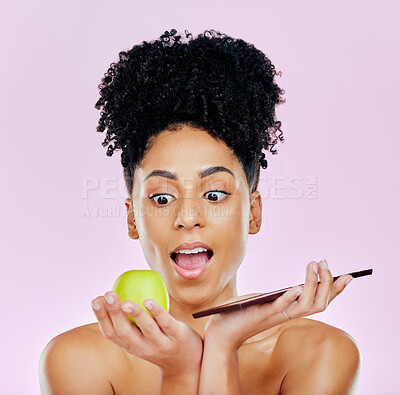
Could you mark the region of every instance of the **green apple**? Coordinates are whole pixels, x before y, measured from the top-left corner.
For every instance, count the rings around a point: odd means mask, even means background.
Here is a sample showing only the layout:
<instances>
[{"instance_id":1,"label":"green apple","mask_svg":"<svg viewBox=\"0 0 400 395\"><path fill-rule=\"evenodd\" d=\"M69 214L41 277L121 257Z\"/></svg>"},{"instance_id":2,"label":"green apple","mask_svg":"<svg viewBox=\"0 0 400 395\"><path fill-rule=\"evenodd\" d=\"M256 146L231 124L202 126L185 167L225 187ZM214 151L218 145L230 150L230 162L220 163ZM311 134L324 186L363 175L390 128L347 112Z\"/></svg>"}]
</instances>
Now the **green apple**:
<instances>
[{"instance_id":1,"label":"green apple","mask_svg":"<svg viewBox=\"0 0 400 395\"><path fill-rule=\"evenodd\" d=\"M118 277L112 289L113 291L117 293L122 303L128 299L141 307L154 319L154 316L143 306L143 302L147 299L151 299L159 303L165 310L169 312L169 297L167 289L162 277L158 272L151 270L132 270L125 272ZM138 327L134 319L128 314L129 319L134 325Z\"/></svg>"}]
</instances>

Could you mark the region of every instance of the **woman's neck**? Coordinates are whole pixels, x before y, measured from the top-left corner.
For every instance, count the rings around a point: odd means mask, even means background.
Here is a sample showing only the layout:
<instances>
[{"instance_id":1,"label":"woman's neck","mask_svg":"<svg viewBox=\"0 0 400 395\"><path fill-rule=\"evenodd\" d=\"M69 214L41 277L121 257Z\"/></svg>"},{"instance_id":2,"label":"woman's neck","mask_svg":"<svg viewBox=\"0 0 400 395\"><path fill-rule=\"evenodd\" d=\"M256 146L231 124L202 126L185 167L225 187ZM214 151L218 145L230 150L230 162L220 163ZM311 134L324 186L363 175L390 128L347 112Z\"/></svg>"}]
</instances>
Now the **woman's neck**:
<instances>
[{"instance_id":1,"label":"woman's neck","mask_svg":"<svg viewBox=\"0 0 400 395\"><path fill-rule=\"evenodd\" d=\"M197 319L193 318L192 314L198 311L205 310L224 303L228 300L237 297L236 274L227 284L219 294L214 295L213 299L208 302L201 305L190 305L181 303L170 296L170 304L169 313L176 319L183 322L199 333L204 338L204 329L211 316L202 317Z\"/></svg>"}]
</instances>

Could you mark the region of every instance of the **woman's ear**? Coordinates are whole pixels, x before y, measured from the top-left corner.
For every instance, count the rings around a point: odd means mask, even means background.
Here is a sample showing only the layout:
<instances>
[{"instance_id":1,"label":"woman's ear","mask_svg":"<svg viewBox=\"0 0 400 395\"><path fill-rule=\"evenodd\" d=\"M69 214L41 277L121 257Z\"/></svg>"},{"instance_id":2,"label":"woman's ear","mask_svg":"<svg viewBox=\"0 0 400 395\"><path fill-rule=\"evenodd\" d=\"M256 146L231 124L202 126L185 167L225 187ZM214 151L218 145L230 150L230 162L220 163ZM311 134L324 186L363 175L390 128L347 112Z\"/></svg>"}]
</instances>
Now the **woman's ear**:
<instances>
[{"instance_id":1,"label":"woman's ear","mask_svg":"<svg viewBox=\"0 0 400 395\"><path fill-rule=\"evenodd\" d=\"M262 202L261 195L259 191L254 191L250 196L250 207L249 230L249 234L256 234L260 230L262 218Z\"/></svg>"},{"instance_id":2,"label":"woman's ear","mask_svg":"<svg viewBox=\"0 0 400 395\"><path fill-rule=\"evenodd\" d=\"M138 239L139 237L134 216L132 200L131 198L127 198L125 201L125 205L127 210L127 215L128 233L129 237L133 239Z\"/></svg>"}]
</instances>

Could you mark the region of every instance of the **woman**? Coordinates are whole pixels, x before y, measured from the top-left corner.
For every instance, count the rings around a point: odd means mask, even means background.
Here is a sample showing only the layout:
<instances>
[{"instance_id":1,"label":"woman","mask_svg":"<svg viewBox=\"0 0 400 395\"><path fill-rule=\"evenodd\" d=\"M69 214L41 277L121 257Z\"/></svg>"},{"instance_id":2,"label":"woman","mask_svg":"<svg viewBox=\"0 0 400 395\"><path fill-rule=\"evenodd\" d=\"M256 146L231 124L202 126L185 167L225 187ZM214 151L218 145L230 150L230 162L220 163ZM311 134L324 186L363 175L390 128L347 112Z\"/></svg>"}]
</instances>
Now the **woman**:
<instances>
[{"instance_id":1,"label":"woman","mask_svg":"<svg viewBox=\"0 0 400 395\"><path fill-rule=\"evenodd\" d=\"M121 159L129 198L125 201L129 236L140 243L149 266L164 278L170 297L169 313L153 300L148 307L155 319L131 301L121 302L115 292L109 291L93 300L92 307L98 322L75 328L52 339L43 352L40 363L42 392L46 394L285 394L348 394L354 390L360 367L360 352L354 340L342 330L314 320L301 318L324 310L333 299L343 291L351 276L342 276L334 282L326 260L307 264L304 287L294 287L272 303L248 307L242 310L194 319L192 313L240 298L236 289L236 274L246 252L248 234L258 234L262 217L262 202L258 187L260 167L268 167L263 148L276 153L272 148L282 136L280 122L275 119L275 106L283 102L282 91L274 81L276 71L269 59L252 45L214 31L207 31L194 39L186 32L186 41L173 29L151 43L145 42L119 54L119 61L112 64L102 80L97 108L101 110L98 132L108 131L102 146L108 146L107 155L112 156L114 149L122 149ZM127 313L134 317L140 328L131 325Z\"/></svg>"}]
</instances>

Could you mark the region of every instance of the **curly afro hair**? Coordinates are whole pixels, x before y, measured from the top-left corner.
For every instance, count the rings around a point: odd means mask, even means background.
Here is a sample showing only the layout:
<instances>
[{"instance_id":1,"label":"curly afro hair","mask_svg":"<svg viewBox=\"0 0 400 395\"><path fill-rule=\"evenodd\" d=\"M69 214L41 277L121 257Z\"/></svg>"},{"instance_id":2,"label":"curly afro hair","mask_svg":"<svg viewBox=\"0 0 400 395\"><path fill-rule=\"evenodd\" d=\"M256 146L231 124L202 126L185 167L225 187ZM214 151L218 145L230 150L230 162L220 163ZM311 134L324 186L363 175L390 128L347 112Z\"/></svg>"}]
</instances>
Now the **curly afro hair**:
<instances>
[{"instance_id":1,"label":"curly afro hair","mask_svg":"<svg viewBox=\"0 0 400 395\"><path fill-rule=\"evenodd\" d=\"M273 149L278 139L284 141L280 122L275 119L275 106L284 102L281 96L285 93L274 81L275 75L280 75L265 54L241 39L235 39L214 30L207 30L195 38L185 29L186 40L173 29L150 42L145 41L129 50L119 52L119 61L111 64L99 85L100 97L94 107L100 111L97 132L107 131L103 146L108 146L106 154L112 157L114 150L122 149L121 158L126 186L130 197L132 193L134 171L150 148L157 134L165 130L177 130L184 124L206 131L216 138L225 142L234 152L244 169L250 193L258 188L260 166L266 169L268 165L263 148L274 154L278 151Z\"/></svg>"}]
</instances>

